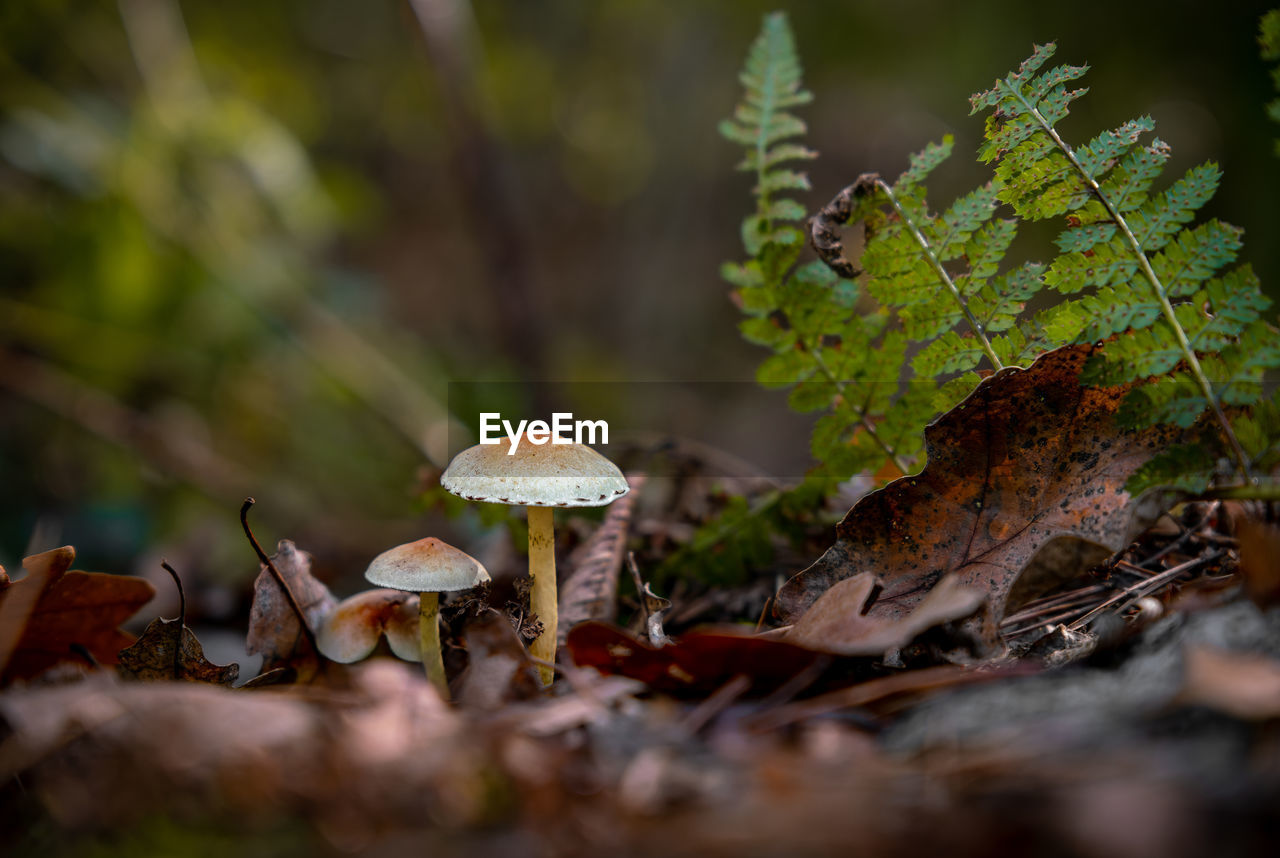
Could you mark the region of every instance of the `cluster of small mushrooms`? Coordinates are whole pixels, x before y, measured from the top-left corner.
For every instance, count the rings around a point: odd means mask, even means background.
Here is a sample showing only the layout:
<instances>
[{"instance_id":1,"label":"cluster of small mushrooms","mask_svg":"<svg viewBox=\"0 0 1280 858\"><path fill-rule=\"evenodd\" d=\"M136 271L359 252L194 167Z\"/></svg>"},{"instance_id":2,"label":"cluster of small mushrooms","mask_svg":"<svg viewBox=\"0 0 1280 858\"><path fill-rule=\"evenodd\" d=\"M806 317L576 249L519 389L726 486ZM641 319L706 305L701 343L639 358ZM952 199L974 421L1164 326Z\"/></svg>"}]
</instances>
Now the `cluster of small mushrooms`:
<instances>
[{"instance_id":1,"label":"cluster of small mushrooms","mask_svg":"<svg viewBox=\"0 0 1280 858\"><path fill-rule=\"evenodd\" d=\"M509 439L497 444L476 445L456 455L440 480L445 490L469 500L527 507L531 587L530 609L542 623L542 634L529 646L545 686L552 682L558 616L553 524L553 507L605 506L628 492L629 484L616 466L588 446L564 442L540 445L520 444L511 455ZM432 536L388 550L374 559L365 573L367 581L388 589L366 591L343 601L320 627L316 641L321 654L334 661L348 664L371 655L384 635L393 654L405 660L422 662L428 679L447 697L448 689L440 646L438 605L440 593L471 589L490 579L486 569L474 558Z\"/></svg>"}]
</instances>

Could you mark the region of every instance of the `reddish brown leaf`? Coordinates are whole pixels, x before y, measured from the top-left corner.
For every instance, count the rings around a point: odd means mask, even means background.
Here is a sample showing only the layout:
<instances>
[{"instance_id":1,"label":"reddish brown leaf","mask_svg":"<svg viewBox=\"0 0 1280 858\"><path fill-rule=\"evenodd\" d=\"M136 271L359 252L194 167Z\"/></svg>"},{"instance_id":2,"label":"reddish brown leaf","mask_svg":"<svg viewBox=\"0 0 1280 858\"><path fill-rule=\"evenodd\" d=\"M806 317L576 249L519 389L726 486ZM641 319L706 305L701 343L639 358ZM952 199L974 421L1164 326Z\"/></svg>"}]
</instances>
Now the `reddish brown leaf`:
<instances>
[{"instance_id":1,"label":"reddish brown leaf","mask_svg":"<svg viewBox=\"0 0 1280 858\"><path fill-rule=\"evenodd\" d=\"M74 549L68 546L26 558L23 564L28 573L24 579L4 585L0 592L0 662L4 666L3 681L33 677L62 662L84 663L84 656L76 650L83 647L99 664L115 665L119 651L133 642L135 637L117 628L155 595L154 587L143 578L68 570L74 558Z\"/></svg>"},{"instance_id":2,"label":"reddish brown leaf","mask_svg":"<svg viewBox=\"0 0 1280 858\"><path fill-rule=\"evenodd\" d=\"M1134 500L1124 489L1125 480L1155 452L1178 440L1180 429L1166 427L1121 432L1113 420L1127 387L1091 388L1081 386L1078 376L1092 348L1067 347L1045 354L1028 369L1008 368L984 380L964 402L925 428L927 465L920 474L902 478L857 502L837 528L837 541L815 564L789 580L778 593L775 609L784 621L795 622L832 584L866 571L878 576L886 588L868 614L893 620L908 615L941 577L955 574L957 583L987 592L992 607L985 632L992 637L1009 589L1038 549L1056 536L1074 536L1116 551L1130 542L1135 532Z\"/></svg>"},{"instance_id":3,"label":"reddish brown leaf","mask_svg":"<svg viewBox=\"0 0 1280 858\"><path fill-rule=\"evenodd\" d=\"M119 672L126 678L147 681L179 680L231 686L239 676L239 664L214 665L205 658L201 644L189 627L181 626L182 642L180 653L175 652L180 621L158 618L151 622L137 641L119 652Z\"/></svg>"},{"instance_id":4,"label":"reddish brown leaf","mask_svg":"<svg viewBox=\"0 0 1280 858\"><path fill-rule=\"evenodd\" d=\"M18 647L29 618L46 589L59 577L68 570L74 558L74 550L68 546L26 558L22 563L27 573L21 587L12 587L7 572L0 583L0 679L6 673L8 665Z\"/></svg>"},{"instance_id":5,"label":"reddish brown leaf","mask_svg":"<svg viewBox=\"0 0 1280 858\"><path fill-rule=\"evenodd\" d=\"M569 634L567 645L575 664L640 680L656 690L677 694L703 694L712 692L739 675L751 680L751 693L767 693L783 685L826 656L788 643L758 636L716 632L691 632L658 649L615 626L596 621L578 624Z\"/></svg>"},{"instance_id":6,"label":"reddish brown leaf","mask_svg":"<svg viewBox=\"0 0 1280 858\"><path fill-rule=\"evenodd\" d=\"M270 571L264 565L256 579L246 646L247 653L263 655L262 674L280 668L313 668L317 662L317 653L289 600ZM310 574L311 557L288 540L280 540L276 553L271 559L302 610L312 634L337 604L329 589Z\"/></svg>"}]
</instances>

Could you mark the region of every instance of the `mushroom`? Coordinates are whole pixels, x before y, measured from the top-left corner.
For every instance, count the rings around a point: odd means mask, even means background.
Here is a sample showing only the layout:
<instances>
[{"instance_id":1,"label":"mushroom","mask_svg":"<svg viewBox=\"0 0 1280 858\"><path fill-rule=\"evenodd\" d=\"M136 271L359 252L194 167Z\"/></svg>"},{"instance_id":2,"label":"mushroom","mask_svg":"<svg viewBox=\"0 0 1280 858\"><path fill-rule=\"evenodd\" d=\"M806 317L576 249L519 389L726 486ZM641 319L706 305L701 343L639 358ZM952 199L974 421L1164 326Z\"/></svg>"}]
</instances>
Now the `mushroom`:
<instances>
[{"instance_id":1,"label":"mushroom","mask_svg":"<svg viewBox=\"0 0 1280 858\"><path fill-rule=\"evenodd\" d=\"M442 659L439 631L438 593L470 589L490 579L487 571L476 559L432 536L393 548L377 556L366 570L365 577L372 583L390 588L419 594L419 635L421 658L427 677L447 699L449 695Z\"/></svg>"},{"instance_id":2,"label":"mushroom","mask_svg":"<svg viewBox=\"0 0 1280 858\"><path fill-rule=\"evenodd\" d=\"M543 625L542 634L530 645L530 654L541 661L539 672L544 685L552 683L558 614L552 507L604 506L630 491L622 472L609 460L587 446L556 439L551 444L518 444L510 455L511 442L508 437L498 443L476 445L456 455L441 477L441 485L449 492L470 500L527 507L530 576L532 580L531 608Z\"/></svg>"},{"instance_id":3,"label":"mushroom","mask_svg":"<svg viewBox=\"0 0 1280 858\"><path fill-rule=\"evenodd\" d=\"M418 625L420 599L413 594L391 589L381 588L362 592L342 601L325 619L317 631L317 647L321 654L332 661L347 664L367 658L376 648L380 637L385 636L394 655L407 661L418 662L422 659Z\"/></svg>"}]
</instances>

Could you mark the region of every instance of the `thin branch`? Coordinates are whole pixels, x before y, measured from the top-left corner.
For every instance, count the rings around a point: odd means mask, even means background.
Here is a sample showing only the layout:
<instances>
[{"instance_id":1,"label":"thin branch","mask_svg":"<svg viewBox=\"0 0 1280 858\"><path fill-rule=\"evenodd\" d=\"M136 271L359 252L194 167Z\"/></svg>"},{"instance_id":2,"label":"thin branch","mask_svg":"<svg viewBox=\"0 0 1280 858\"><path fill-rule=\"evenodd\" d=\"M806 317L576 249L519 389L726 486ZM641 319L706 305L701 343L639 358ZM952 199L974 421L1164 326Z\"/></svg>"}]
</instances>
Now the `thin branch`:
<instances>
[{"instance_id":1,"label":"thin branch","mask_svg":"<svg viewBox=\"0 0 1280 858\"><path fill-rule=\"evenodd\" d=\"M317 651L315 635L309 624L305 614L286 580L261 547L253 533L247 519L249 509L257 502L251 497L246 497L240 511L240 520L246 536L258 557L260 563L268 569L281 589L297 617L303 631L313 649Z\"/></svg>"},{"instance_id":2,"label":"thin branch","mask_svg":"<svg viewBox=\"0 0 1280 858\"><path fill-rule=\"evenodd\" d=\"M176 681L182 677L182 651L184 639L186 608L184 589L179 575L166 560L162 558L161 566L172 578L177 588L180 601L177 631L177 639L175 644L173 660L173 677Z\"/></svg>"},{"instance_id":3,"label":"thin branch","mask_svg":"<svg viewBox=\"0 0 1280 858\"><path fill-rule=\"evenodd\" d=\"M1096 615L1117 602L1128 600L1132 601L1147 595L1165 585L1171 583L1180 576L1199 567L1216 561L1225 555L1225 551L1216 551L1198 557L1125 587L1114 596L1099 605L1070 624L1068 628L1076 631Z\"/></svg>"}]
</instances>

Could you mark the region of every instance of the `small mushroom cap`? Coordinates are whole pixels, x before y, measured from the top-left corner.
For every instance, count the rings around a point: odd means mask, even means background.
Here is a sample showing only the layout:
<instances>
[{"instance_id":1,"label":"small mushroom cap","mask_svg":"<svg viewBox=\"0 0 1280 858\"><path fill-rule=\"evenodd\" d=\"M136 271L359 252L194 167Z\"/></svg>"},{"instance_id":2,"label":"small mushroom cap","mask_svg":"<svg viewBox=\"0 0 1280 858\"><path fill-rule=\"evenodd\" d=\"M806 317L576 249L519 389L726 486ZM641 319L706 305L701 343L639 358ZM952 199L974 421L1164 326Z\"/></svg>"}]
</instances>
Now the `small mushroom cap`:
<instances>
[{"instance_id":1,"label":"small mushroom cap","mask_svg":"<svg viewBox=\"0 0 1280 858\"><path fill-rule=\"evenodd\" d=\"M469 589L491 579L480 561L434 537L429 537L393 548L379 555L372 561L365 574L366 579L377 585L416 593L443 592Z\"/></svg>"},{"instance_id":2,"label":"small mushroom cap","mask_svg":"<svg viewBox=\"0 0 1280 858\"><path fill-rule=\"evenodd\" d=\"M630 491L626 479L614 464L590 447L574 443L534 445L525 441L519 444L514 455L509 455L510 439L504 438L500 443L473 446L455 456L441 478L441 484L447 491L470 500L525 506L581 507L606 505Z\"/></svg>"},{"instance_id":3,"label":"small mushroom cap","mask_svg":"<svg viewBox=\"0 0 1280 858\"><path fill-rule=\"evenodd\" d=\"M389 589L367 590L342 601L321 624L316 634L316 644L321 654L332 661L347 664L362 660L375 652L380 636L385 634L394 655L408 661L422 661L418 636L419 598L413 594Z\"/></svg>"}]
</instances>

